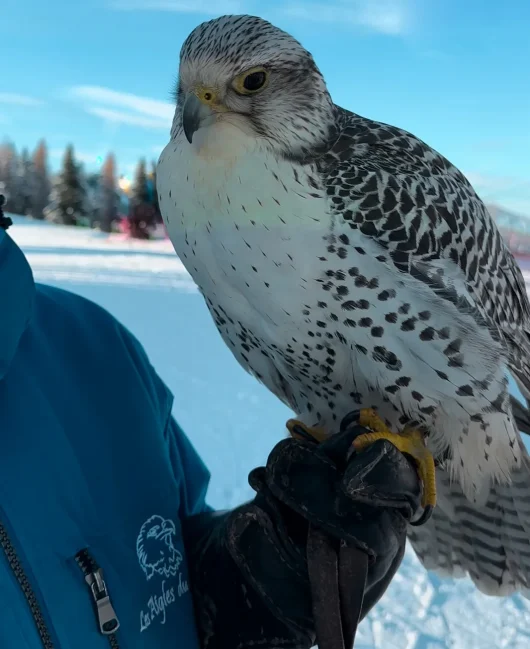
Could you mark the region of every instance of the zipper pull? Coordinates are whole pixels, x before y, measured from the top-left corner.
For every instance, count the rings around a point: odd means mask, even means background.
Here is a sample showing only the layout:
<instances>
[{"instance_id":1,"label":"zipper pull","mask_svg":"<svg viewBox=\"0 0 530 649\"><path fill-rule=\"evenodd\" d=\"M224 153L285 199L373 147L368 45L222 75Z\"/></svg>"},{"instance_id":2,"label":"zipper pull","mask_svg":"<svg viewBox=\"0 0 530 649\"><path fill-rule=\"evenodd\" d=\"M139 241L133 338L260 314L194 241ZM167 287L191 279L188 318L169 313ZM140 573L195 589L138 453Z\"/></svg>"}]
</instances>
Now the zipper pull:
<instances>
[{"instance_id":1,"label":"zipper pull","mask_svg":"<svg viewBox=\"0 0 530 649\"><path fill-rule=\"evenodd\" d=\"M90 588L96 605L96 609L100 630L102 634L109 635L114 633L119 628L120 624L111 602L103 577L102 570L99 568L85 575L85 580Z\"/></svg>"}]
</instances>

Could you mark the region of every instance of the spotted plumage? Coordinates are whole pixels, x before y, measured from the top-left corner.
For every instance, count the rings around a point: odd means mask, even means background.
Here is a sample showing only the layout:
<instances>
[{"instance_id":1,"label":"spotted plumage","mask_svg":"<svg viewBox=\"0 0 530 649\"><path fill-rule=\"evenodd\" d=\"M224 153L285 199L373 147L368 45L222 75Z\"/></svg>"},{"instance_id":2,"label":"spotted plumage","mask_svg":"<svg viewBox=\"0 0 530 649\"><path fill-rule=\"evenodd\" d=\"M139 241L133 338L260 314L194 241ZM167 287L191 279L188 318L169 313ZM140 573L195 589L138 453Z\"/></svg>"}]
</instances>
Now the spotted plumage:
<instances>
[{"instance_id":1,"label":"spotted plumage","mask_svg":"<svg viewBox=\"0 0 530 649\"><path fill-rule=\"evenodd\" d=\"M202 24L193 31L182 47L176 111L170 140L159 160L157 179L160 205L174 248L200 288L221 335L240 363L294 410L298 419L333 434L343 416L359 405L374 408L390 427L418 426L428 434L428 446L438 458L439 504L430 523L409 533L423 563L457 574L467 571L482 590L494 594L526 589L530 578L530 496L528 457L515 427L509 401L507 375L511 371L526 397L530 396L529 339L530 309L521 275L485 207L461 172L425 143L401 129L369 120L334 105L312 56L292 37L257 17L227 16Z\"/></svg>"}]
</instances>

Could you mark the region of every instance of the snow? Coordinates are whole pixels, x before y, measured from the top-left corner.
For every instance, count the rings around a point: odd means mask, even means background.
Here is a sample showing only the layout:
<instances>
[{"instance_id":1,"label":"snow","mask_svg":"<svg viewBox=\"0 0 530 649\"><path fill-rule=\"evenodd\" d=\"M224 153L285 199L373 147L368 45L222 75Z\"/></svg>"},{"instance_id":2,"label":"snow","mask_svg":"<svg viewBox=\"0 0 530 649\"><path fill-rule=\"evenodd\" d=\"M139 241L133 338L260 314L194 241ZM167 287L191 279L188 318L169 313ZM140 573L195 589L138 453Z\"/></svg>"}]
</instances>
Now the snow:
<instances>
[{"instance_id":1,"label":"snow","mask_svg":"<svg viewBox=\"0 0 530 649\"><path fill-rule=\"evenodd\" d=\"M234 507L253 495L247 483L247 474L255 466L263 464L272 446L283 436L285 421L292 413L240 368L218 334L200 295L166 239L153 242L128 241L117 235L102 235L93 231L45 224L13 216L14 224L9 232L26 253L37 281L53 284L76 292L102 305L124 323L142 342L153 364L175 395L174 413L210 469L212 476L209 501L216 508ZM518 596L505 599L489 598L477 592L469 580L443 580L424 570L409 548L399 572L383 599L359 628L356 649L525 649L530 646L530 602ZM530 284L530 272L525 269L525 279Z\"/></svg>"}]
</instances>

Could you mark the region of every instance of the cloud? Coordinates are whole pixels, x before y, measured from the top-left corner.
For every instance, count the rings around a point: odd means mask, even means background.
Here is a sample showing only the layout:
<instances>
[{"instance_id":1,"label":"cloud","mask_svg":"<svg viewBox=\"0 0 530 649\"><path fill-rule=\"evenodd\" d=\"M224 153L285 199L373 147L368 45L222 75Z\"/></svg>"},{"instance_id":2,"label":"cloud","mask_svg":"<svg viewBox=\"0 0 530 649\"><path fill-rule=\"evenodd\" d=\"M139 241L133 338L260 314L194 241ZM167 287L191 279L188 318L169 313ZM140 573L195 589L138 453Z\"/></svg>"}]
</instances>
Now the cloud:
<instances>
[{"instance_id":1,"label":"cloud","mask_svg":"<svg viewBox=\"0 0 530 649\"><path fill-rule=\"evenodd\" d=\"M125 108L154 117L168 120L172 119L174 111L174 106L167 102L116 91L104 87L96 86L77 86L71 89L72 96L94 102Z\"/></svg>"},{"instance_id":2,"label":"cloud","mask_svg":"<svg viewBox=\"0 0 530 649\"><path fill-rule=\"evenodd\" d=\"M286 15L314 22L362 27L368 28L387 35L398 35L406 32L410 24L410 3L406 0L355 0L337 0L331 3L297 2L288 4L283 10Z\"/></svg>"},{"instance_id":3,"label":"cloud","mask_svg":"<svg viewBox=\"0 0 530 649\"><path fill-rule=\"evenodd\" d=\"M518 179L510 176L504 176L473 171L464 172L464 174L476 190L502 191L510 188L513 184L518 182Z\"/></svg>"},{"instance_id":4,"label":"cloud","mask_svg":"<svg viewBox=\"0 0 530 649\"><path fill-rule=\"evenodd\" d=\"M473 142L473 148L490 154L495 154L501 151L505 153L512 152L516 154L521 149L521 145L525 145L527 148L530 143L530 135L522 134L515 136L509 136L487 137L481 138Z\"/></svg>"},{"instance_id":5,"label":"cloud","mask_svg":"<svg viewBox=\"0 0 530 649\"><path fill-rule=\"evenodd\" d=\"M502 205L505 209L513 211L516 214L523 216L530 217L530 196L525 200L507 199L503 200Z\"/></svg>"},{"instance_id":6,"label":"cloud","mask_svg":"<svg viewBox=\"0 0 530 649\"><path fill-rule=\"evenodd\" d=\"M107 121L117 123L143 127L143 128L168 130L172 122L170 121L139 115L102 107L87 107L86 111Z\"/></svg>"},{"instance_id":7,"label":"cloud","mask_svg":"<svg viewBox=\"0 0 530 649\"><path fill-rule=\"evenodd\" d=\"M268 15L282 17L289 17L307 21L367 28L377 32L389 35L398 35L407 31L411 23L413 0L335 0L328 2L295 1L266 6ZM212 0L110 0L112 9L127 11L161 11L212 16L227 14L252 13L259 10L258 0L221 0L218 4Z\"/></svg>"},{"instance_id":8,"label":"cloud","mask_svg":"<svg viewBox=\"0 0 530 649\"><path fill-rule=\"evenodd\" d=\"M522 177L498 175L473 171L465 172L466 176L471 183L478 194L485 203L496 203L507 209L512 210L517 213L530 215L530 179Z\"/></svg>"},{"instance_id":9,"label":"cloud","mask_svg":"<svg viewBox=\"0 0 530 649\"><path fill-rule=\"evenodd\" d=\"M39 106L44 104L44 101L32 97L15 93L6 93L0 92L0 104L7 104L21 106L34 107Z\"/></svg>"},{"instance_id":10,"label":"cloud","mask_svg":"<svg viewBox=\"0 0 530 649\"><path fill-rule=\"evenodd\" d=\"M198 0L194 2L190 0L111 0L111 8L124 11L160 11L181 13L198 14L213 16L227 14L237 14L246 12L247 3L236 0L223 0L217 3L210 0Z\"/></svg>"},{"instance_id":11,"label":"cloud","mask_svg":"<svg viewBox=\"0 0 530 649\"><path fill-rule=\"evenodd\" d=\"M463 172L478 193L487 193L493 195L500 195L508 193L512 195L517 192L530 190L530 179L513 176L507 176L485 173L474 171Z\"/></svg>"},{"instance_id":12,"label":"cloud","mask_svg":"<svg viewBox=\"0 0 530 649\"><path fill-rule=\"evenodd\" d=\"M128 93L119 92L108 88L97 86L75 86L69 90L68 95L75 100L83 103L83 107L86 112L101 118L108 122L142 127L143 128L169 130L174 114L174 106L168 102L157 100Z\"/></svg>"}]
</instances>

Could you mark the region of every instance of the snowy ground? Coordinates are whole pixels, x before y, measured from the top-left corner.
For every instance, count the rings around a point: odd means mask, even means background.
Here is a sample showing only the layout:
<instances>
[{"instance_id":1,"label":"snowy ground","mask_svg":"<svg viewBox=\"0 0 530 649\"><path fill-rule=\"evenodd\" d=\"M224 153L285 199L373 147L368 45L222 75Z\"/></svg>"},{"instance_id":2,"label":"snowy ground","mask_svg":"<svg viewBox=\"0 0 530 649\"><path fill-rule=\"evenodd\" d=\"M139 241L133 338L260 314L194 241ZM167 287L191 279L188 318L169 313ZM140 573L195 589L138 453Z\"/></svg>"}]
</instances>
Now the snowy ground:
<instances>
[{"instance_id":1,"label":"snowy ground","mask_svg":"<svg viewBox=\"0 0 530 649\"><path fill-rule=\"evenodd\" d=\"M10 233L27 254L37 280L67 288L99 303L120 319L143 343L154 365L175 394L175 414L210 468L212 479L209 501L215 507L233 507L252 495L245 479L248 471L265 460L268 452L283 433L285 420L291 413L240 368L220 339L201 298L168 242L128 242L116 237L108 238L93 232L43 224L16 218ZM401 569L386 595L368 619L360 627L356 649L527 649L530 645L530 603L518 597L502 600L479 595L469 581L442 581L424 571L410 549Z\"/></svg>"}]
</instances>

